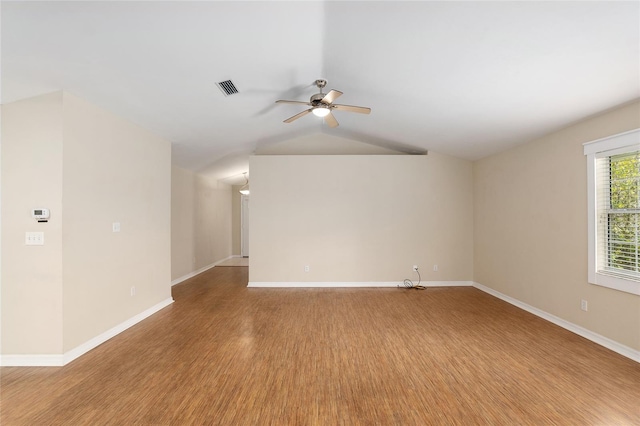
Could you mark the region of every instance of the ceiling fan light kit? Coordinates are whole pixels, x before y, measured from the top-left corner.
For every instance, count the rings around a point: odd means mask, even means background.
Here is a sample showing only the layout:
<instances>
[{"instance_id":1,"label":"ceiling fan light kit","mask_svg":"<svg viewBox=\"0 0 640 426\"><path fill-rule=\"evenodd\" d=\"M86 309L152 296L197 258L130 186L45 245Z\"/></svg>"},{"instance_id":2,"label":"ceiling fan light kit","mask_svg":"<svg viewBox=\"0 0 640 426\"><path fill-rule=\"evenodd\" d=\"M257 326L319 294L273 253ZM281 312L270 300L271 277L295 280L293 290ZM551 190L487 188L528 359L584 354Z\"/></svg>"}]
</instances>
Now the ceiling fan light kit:
<instances>
[{"instance_id":1,"label":"ceiling fan light kit","mask_svg":"<svg viewBox=\"0 0 640 426\"><path fill-rule=\"evenodd\" d=\"M313 114L319 117L324 117L330 113L330 109L328 107L324 106L319 106L315 108L312 111Z\"/></svg>"},{"instance_id":2,"label":"ceiling fan light kit","mask_svg":"<svg viewBox=\"0 0 640 426\"><path fill-rule=\"evenodd\" d=\"M312 107L295 115L283 121L285 123L290 123L305 115L312 113L316 116L324 118L326 124L330 127L337 127L339 124L331 112L334 110L360 113L363 114L369 114L372 110L367 107L333 104L334 101L344 93L333 89L327 93L323 93L323 89L326 85L327 81L323 79L319 79L314 82L321 92L312 95L309 102L286 100L277 100L276 103L283 103L296 104L309 106Z\"/></svg>"}]
</instances>

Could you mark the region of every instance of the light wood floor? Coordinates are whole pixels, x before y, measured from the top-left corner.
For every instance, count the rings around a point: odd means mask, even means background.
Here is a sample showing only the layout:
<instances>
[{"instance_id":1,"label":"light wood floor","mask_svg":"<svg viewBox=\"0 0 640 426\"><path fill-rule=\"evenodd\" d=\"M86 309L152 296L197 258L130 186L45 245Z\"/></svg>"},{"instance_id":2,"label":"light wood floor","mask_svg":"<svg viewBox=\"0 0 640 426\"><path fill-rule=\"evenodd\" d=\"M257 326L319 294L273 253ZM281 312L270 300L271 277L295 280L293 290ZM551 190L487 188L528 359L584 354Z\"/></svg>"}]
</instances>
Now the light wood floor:
<instances>
[{"instance_id":1,"label":"light wood floor","mask_svg":"<svg viewBox=\"0 0 640 426\"><path fill-rule=\"evenodd\" d=\"M175 303L66 366L58 368L1 368L1 425L25 425L458 425L640 425L640 365L473 288L433 288L423 291L400 289L246 289L248 268L215 268L174 287Z\"/></svg>"},{"instance_id":2,"label":"light wood floor","mask_svg":"<svg viewBox=\"0 0 640 426\"><path fill-rule=\"evenodd\" d=\"M249 265L249 258L247 257L234 257L224 261L217 265L217 267L237 266L248 267Z\"/></svg>"}]
</instances>

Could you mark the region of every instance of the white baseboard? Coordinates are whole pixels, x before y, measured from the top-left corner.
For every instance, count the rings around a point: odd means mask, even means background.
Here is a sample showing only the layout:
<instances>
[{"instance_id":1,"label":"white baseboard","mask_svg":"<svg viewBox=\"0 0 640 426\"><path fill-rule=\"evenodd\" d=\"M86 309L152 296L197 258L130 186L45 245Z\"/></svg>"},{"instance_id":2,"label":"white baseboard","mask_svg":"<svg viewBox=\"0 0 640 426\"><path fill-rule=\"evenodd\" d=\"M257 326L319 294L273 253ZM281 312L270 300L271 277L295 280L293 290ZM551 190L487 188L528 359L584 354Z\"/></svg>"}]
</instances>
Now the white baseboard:
<instances>
[{"instance_id":1,"label":"white baseboard","mask_svg":"<svg viewBox=\"0 0 640 426\"><path fill-rule=\"evenodd\" d=\"M274 288L327 288L331 287L335 288L354 287L396 287L402 283L396 282L249 282L247 287Z\"/></svg>"},{"instance_id":2,"label":"white baseboard","mask_svg":"<svg viewBox=\"0 0 640 426\"><path fill-rule=\"evenodd\" d=\"M631 348L570 322L546 312L499 292L481 284L474 282L473 286L478 289L494 296L537 316L600 345L628 358L640 363L640 351Z\"/></svg>"},{"instance_id":3,"label":"white baseboard","mask_svg":"<svg viewBox=\"0 0 640 426\"><path fill-rule=\"evenodd\" d=\"M404 287L404 282L249 282L247 287L266 288L360 288L367 287L371 288L376 287ZM439 287L462 286L473 286L473 281L424 281L419 284L428 287Z\"/></svg>"},{"instance_id":4,"label":"white baseboard","mask_svg":"<svg viewBox=\"0 0 640 426\"><path fill-rule=\"evenodd\" d=\"M31 355L27 354L13 355L4 355L0 356L0 366L62 366L67 364L88 352L96 347L129 328L174 302L174 300L170 297L114 327L71 350L63 354L58 355L54 354L50 355Z\"/></svg>"},{"instance_id":5,"label":"white baseboard","mask_svg":"<svg viewBox=\"0 0 640 426\"><path fill-rule=\"evenodd\" d=\"M50 367L54 366L58 367L64 365L64 355L60 354L21 354L17 355L0 355L0 366L5 367L11 366L12 367Z\"/></svg>"},{"instance_id":6,"label":"white baseboard","mask_svg":"<svg viewBox=\"0 0 640 426\"><path fill-rule=\"evenodd\" d=\"M473 286L473 281L424 281L420 283L426 287L458 287Z\"/></svg>"},{"instance_id":7,"label":"white baseboard","mask_svg":"<svg viewBox=\"0 0 640 426\"><path fill-rule=\"evenodd\" d=\"M215 262L185 275L180 277L176 279L171 282L171 286L173 286L202 273L230 259L234 258L243 257L239 255L232 255L220 260Z\"/></svg>"}]
</instances>

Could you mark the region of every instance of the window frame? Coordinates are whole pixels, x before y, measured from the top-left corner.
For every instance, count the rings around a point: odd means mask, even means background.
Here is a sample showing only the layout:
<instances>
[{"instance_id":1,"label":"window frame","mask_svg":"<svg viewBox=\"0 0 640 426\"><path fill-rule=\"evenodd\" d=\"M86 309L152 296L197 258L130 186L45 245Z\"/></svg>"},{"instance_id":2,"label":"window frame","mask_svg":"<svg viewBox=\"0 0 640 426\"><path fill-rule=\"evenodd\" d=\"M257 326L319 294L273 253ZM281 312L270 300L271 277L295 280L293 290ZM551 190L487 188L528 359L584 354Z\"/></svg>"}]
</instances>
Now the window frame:
<instances>
[{"instance_id":1,"label":"window frame","mask_svg":"<svg viewBox=\"0 0 640 426\"><path fill-rule=\"evenodd\" d=\"M587 158L588 214L588 282L594 284L633 294L640 295L640 281L632 278L599 272L597 267L598 253L597 203L596 160L599 158L636 151L640 150L640 128L636 129L589 142L583 144L584 154Z\"/></svg>"}]
</instances>

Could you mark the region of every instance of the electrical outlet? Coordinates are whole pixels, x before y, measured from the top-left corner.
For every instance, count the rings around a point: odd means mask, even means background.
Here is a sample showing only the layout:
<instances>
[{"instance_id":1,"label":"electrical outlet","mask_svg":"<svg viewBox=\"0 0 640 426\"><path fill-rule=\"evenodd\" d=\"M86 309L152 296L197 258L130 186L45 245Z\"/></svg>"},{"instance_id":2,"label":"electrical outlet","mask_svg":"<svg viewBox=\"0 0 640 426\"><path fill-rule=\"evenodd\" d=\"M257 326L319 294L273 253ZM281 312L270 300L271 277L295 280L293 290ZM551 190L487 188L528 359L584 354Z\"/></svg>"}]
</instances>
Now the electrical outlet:
<instances>
[{"instance_id":1,"label":"electrical outlet","mask_svg":"<svg viewBox=\"0 0 640 426\"><path fill-rule=\"evenodd\" d=\"M413 271L418 271L418 265L413 265Z\"/></svg>"},{"instance_id":2,"label":"electrical outlet","mask_svg":"<svg viewBox=\"0 0 640 426\"><path fill-rule=\"evenodd\" d=\"M130 292L131 296L135 296L136 294L136 287L134 286L132 286L130 290Z\"/></svg>"},{"instance_id":3,"label":"electrical outlet","mask_svg":"<svg viewBox=\"0 0 640 426\"><path fill-rule=\"evenodd\" d=\"M586 311L588 311L588 302L585 300L581 300L581 310Z\"/></svg>"},{"instance_id":4,"label":"electrical outlet","mask_svg":"<svg viewBox=\"0 0 640 426\"><path fill-rule=\"evenodd\" d=\"M304 268L304 272L310 272L310 267L309 265L305 265Z\"/></svg>"},{"instance_id":5,"label":"electrical outlet","mask_svg":"<svg viewBox=\"0 0 640 426\"><path fill-rule=\"evenodd\" d=\"M112 232L117 233L115 232L120 232L121 228L121 226L120 222L113 222L112 225Z\"/></svg>"},{"instance_id":6,"label":"electrical outlet","mask_svg":"<svg viewBox=\"0 0 640 426\"><path fill-rule=\"evenodd\" d=\"M434 264L433 268L434 269L432 270L437 272L438 270L438 265L436 264Z\"/></svg>"}]
</instances>

